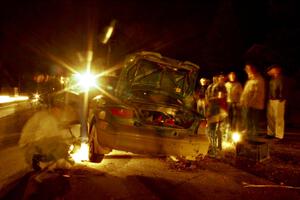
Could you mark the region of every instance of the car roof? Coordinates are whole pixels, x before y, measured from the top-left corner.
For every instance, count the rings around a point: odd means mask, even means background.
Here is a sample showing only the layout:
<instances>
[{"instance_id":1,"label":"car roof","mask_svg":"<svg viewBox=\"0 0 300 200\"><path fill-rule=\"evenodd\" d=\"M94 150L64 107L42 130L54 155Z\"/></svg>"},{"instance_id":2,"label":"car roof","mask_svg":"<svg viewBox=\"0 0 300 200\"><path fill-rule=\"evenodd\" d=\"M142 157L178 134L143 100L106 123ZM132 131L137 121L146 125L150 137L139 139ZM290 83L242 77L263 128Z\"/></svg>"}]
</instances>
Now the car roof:
<instances>
[{"instance_id":1,"label":"car roof","mask_svg":"<svg viewBox=\"0 0 300 200\"><path fill-rule=\"evenodd\" d=\"M181 61L167 57L161 55L161 54L154 52L146 51L142 51L130 55L128 59L129 61L133 61L140 58L155 62L163 64L171 68L186 69L184 70L193 71L197 71L201 68L199 66L189 61Z\"/></svg>"}]
</instances>

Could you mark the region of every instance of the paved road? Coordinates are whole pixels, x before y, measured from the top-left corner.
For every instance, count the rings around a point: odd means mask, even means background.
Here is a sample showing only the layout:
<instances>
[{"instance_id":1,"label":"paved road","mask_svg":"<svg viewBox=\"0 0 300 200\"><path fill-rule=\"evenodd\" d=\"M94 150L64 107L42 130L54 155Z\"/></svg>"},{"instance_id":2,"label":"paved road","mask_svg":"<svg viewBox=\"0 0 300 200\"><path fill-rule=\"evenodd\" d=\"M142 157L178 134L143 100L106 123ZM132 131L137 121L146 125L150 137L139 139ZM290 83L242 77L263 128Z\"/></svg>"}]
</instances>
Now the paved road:
<instances>
[{"instance_id":1,"label":"paved road","mask_svg":"<svg viewBox=\"0 0 300 200\"><path fill-rule=\"evenodd\" d=\"M0 104L0 149L2 149L16 144L19 139L22 128L28 119L32 116L35 111L35 110L32 104L28 101L23 101L23 102L4 104Z\"/></svg>"},{"instance_id":2,"label":"paved road","mask_svg":"<svg viewBox=\"0 0 300 200\"><path fill-rule=\"evenodd\" d=\"M4 190L6 186L15 180L21 177L29 171L29 167L25 163L23 153L19 148L17 144L20 137L21 132L22 128L28 119L32 116L35 111L33 105L28 101L20 101L22 102L12 103L0 104L0 191Z\"/></svg>"}]
</instances>

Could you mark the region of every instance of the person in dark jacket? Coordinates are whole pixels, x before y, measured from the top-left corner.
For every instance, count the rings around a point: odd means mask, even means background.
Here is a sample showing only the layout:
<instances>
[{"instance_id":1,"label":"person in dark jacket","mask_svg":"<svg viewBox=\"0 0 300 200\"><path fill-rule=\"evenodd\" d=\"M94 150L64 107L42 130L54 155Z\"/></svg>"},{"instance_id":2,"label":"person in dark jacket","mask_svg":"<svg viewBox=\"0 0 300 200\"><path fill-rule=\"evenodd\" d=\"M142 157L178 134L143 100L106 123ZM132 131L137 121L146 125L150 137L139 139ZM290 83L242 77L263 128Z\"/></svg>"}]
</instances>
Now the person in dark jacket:
<instances>
[{"instance_id":1,"label":"person in dark jacket","mask_svg":"<svg viewBox=\"0 0 300 200\"><path fill-rule=\"evenodd\" d=\"M271 138L275 137L281 139L283 139L284 135L284 120L285 106L286 100L284 80L282 74L282 70L281 66L277 65L273 65L267 69L267 72L270 77L271 75L271 79L269 82L269 94L268 98L267 117L267 137Z\"/></svg>"}]
</instances>

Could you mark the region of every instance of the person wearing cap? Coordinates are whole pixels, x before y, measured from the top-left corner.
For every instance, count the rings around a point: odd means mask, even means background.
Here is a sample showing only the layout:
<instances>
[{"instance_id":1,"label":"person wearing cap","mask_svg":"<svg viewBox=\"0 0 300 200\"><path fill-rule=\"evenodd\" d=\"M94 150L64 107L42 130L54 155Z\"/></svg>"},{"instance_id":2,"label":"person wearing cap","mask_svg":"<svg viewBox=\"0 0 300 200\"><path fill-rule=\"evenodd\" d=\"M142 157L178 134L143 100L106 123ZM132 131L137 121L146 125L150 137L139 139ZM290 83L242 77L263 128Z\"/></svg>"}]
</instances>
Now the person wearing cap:
<instances>
[{"instance_id":1,"label":"person wearing cap","mask_svg":"<svg viewBox=\"0 0 300 200\"><path fill-rule=\"evenodd\" d=\"M268 138L272 138L277 137L275 138L283 139L284 135L284 122L285 104L286 100L285 95L284 83L282 73L282 67L276 64L271 66L267 69L267 73L271 78L269 82L269 94L268 98L267 117L267 136Z\"/></svg>"},{"instance_id":2,"label":"person wearing cap","mask_svg":"<svg viewBox=\"0 0 300 200\"><path fill-rule=\"evenodd\" d=\"M257 133L259 117L265 106L264 104L265 102L265 82L263 78L253 63L246 63L245 68L245 72L247 73L248 79L244 87L242 94L241 93L240 103L242 111L242 117L243 123L245 130L246 135L248 138L248 140L255 140L257 136Z\"/></svg>"}]
</instances>

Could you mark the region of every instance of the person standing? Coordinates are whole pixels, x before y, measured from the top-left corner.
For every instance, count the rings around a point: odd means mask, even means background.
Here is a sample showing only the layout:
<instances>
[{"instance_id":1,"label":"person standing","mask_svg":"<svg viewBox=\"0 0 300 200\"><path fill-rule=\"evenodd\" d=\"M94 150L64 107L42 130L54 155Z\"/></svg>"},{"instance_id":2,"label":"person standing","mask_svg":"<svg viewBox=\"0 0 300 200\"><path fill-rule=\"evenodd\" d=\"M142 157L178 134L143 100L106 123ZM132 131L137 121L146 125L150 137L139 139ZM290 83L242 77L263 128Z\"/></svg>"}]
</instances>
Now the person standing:
<instances>
[{"instance_id":1,"label":"person standing","mask_svg":"<svg viewBox=\"0 0 300 200\"><path fill-rule=\"evenodd\" d=\"M212 157L215 157L217 153L217 142L216 127L216 123L210 119L212 110L215 106L215 102L211 100L214 98L213 89L217 83L218 81L218 77L214 75L212 79L212 83L208 85L208 86L205 93L205 97L207 104L207 108L205 114L207 121L207 132L210 144L208 152L208 155Z\"/></svg>"},{"instance_id":2,"label":"person standing","mask_svg":"<svg viewBox=\"0 0 300 200\"><path fill-rule=\"evenodd\" d=\"M208 101L213 95L213 89L216 85L218 81L218 76L214 75L212 79L212 81L208 86L205 92L206 103L207 101L208 103Z\"/></svg>"},{"instance_id":3,"label":"person standing","mask_svg":"<svg viewBox=\"0 0 300 200\"><path fill-rule=\"evenodd\" d=\"M227 96L227 91L225 85L225 76L222 74L218 76L218 82L214 88L214 92L216 96L217 94L217 104L219 108L218 114L216 115L217 123L217 127L216 131L217 133L218 149L221 150L222 150L223 141L228 139L227 130L226 131L227 123L228 112L227 107L227 100L226 102Z\"/></svg>"},{"instance_id":4,"label":"person standing","mask_svg":"<svg viewBox=\"0 0 300 200\"><path fill-rule=\"evenodd\" d=\"M205 118L205 114L206 102L205 96L206 90L208 86L209 82L209 80L205 78L201 78L199 81L200 85L199 89L196 91L197 99L197 111L200 115L201 117Z\"/></svg>"},{"instance_id":5,"label":"person standing","mask_svg":"<svg viewBox=\"0 0 300 200\"><path fill-rule=\"evenodd\" d=\"M225 83L225 86L227 91L227 95L228 115L228 121L230 129L230 131L234 131L238 130L238 119L240 115L239 112L239 102L241 94L243 90L241 83L237 81L236 74L235 72L230 72L228 75L228 77L229 81Z\"/></svg>"},{"instance_id":6,"label":"person standing","mask_svg":"<svg viewBox=\"0 0 300 200\"><path fill-rule=\"evenodd\" d=\"M243 122L246 133L249 140L255 140L257 135L258 124L259 118L263 109L264 109L265 91L265 82L263 78L259 72L258 71L255 65L251 63L247 63L245 66L245 72L247 73L248 79L244 87L243 91L241 95L240 102L242 113Z\"/></svg>"},{"instance_id":7,"label":"person standing","mask_svg":"<svg viewBox=\"0 0 300 200\"><path fill-rule=\"evenodd\" d=\"M282 73L282 68L278 65L273 65L267 69L267 72L270 77L271 75L271 79L269 83L269 94L268 98L267 117L267 137L272 138L277 137L275 138L283 139L284 135L284 118L285 108L286 98Z\"/></svg>"},{"instance_id":8,"label":"person standing","mask_svg":"<svg viewBox=\"0 0 300 200\"><path fill-rule=\"evenodd\" d=\"M223 134L221 126L224 119L226 119L227 115L226 108L224 110L224 102L226 105L226 89L224 85L224 77L221 75L217 76L213 76L213 83L207 88L206 93L206 97L208 104L206 115L208 126L208 134L210 141L210 148L208 154L213 157L217 156L217 151L221 151L222 149L222 140Z\"/></svg>"}]
</instances>

